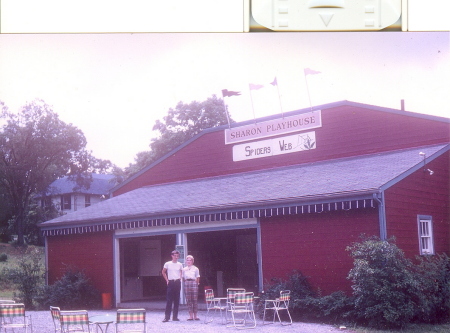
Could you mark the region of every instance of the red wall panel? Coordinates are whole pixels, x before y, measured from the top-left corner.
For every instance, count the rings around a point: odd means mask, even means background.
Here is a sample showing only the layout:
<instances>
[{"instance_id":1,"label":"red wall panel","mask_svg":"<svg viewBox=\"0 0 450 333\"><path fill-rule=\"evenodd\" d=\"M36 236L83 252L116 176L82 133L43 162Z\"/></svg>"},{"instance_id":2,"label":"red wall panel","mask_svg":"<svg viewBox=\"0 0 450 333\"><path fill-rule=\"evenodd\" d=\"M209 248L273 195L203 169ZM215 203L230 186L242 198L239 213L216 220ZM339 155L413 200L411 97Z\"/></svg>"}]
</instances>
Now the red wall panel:
<instances>
[{"instance_id":1,"label":"red wall panel","mask_svg":"<svg viewBox=\"0 0 450 333\"><path fill-rule=\"evenodd\" d=\"M225 145L223 130L206 133L161 162L126 184L114 192L115 196L140 187L148 185L228 174L298 164L306 163L404 148L446 142L450 141L450 135L448 123L401 115L352 106L342 106L333 108L322 110L322 127L316 130L317 149L244 161L233 162L232 155L232 145Z\"/></svg>"},{"instance_id":2,"label":"red wall panel","mask_svg":"<svg viewBox=\"0 0 450 333\"><path fill-rule=\"evenodd\" d=\"M403 249L407 256L412 258L419 254L419 246L417 220L417 215L430 215L433 219L433 226L435 246L435 252L445 252L449 253L450 223L450 195L449 162L450 152L446 153L426 165L426 168L434 171L433 176L422 170L417 171L403 180L388 189L385 194L386 204L386 209L387 231L388 237L395 236L397 240L397 245Z\"/></svg>"},{"instance_id":3,"label":"red wall panel","mask_svg":"<svg viewBox=\"0 0 450 333\"><path fill-rule=\"evenodd\" d=\"M369 208L337 212L268 218L261 221L261 231L263 274L264 281L268 282L272 278L286 278L295 269L299 270L302 274L306 276L316 291L320 289L325 295L340 290L350 292L350 281L346 279L349 271L353 266L353 261L346 248L354 242L360 241L360 234L379 235L378 208Z\"/></svg>"},{"instance_id":4,"label":"red wall panel","mask_svg":"<svg viewBox=\"0 0 450 333\"><path fill-rule=\"evenodd\" d=\"M102 293L113 293L113 280L114 276L113 267L113 244L111 232L102 232L100 233L90 233L79 235L71 235L47 237L48 261L48 280L49 284L53 283L64 275L66 267L75 267L84 271L95 287Z\"/></svg>"}]
</instances>

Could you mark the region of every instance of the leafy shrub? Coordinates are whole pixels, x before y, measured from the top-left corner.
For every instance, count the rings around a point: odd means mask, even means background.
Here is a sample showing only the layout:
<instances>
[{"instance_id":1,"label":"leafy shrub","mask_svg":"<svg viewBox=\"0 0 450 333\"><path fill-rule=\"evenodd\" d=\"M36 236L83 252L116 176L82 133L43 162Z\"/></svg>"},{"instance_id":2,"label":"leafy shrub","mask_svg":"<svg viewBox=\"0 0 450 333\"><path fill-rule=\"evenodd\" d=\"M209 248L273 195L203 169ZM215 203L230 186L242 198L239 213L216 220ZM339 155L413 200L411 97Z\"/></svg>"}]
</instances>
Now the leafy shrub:
<instances>
[{"instance_id":1,"label":"leafy shrub","mask_svg":"<svg viewBox=\"0 0 450 333\"><path fill-rule=\"evenodd\" d=\"M17 263L9 267L3 269L2 274L3 278L8 281L16 287L18 293L14 292L14 297L18 299L25 304L26 308L33 308L33 299L38 294L40 287L44 284L45 272L44 266L42 262L42 255L39 249L33 246L29 246L20 257L17 262Z\"/></svg>"},{"instance_id":2,"label":"leafy shrub","mask_svg":"<svg viewBox=\"0 0 450 333\"><path fill-rule=\"evenodd\" d=\"M0 253L0 262L6 262L8 259L8 257L6 253L2 253L1 255Z\"/></svg>"},{"instance_id":3,"label":"leafy shrub","mask_svg":"<svg viewBox=\"0 0 450 333\"><path fill-rule=\"evenodd\" d=\"M41 307L46 309L50 306L57 306L65 310L82 309L92 309L99 308L101 303L101 298L100 293L91 283L88 277L81 271L75 268L68 268L60 280L56 281L53 285L48 285L43 288L41 293L37 300Z\"/></svg>"},{"instance_id":4,"label":"leafy shrub","mask_svg":"<svg viewBox=\"0 0 450 333\"><path fill-rule=\"evenodd\" d=\"M375 237L370 237L360 243L355 243L347 248L354 259L354 266L350 271L348 277L353 282L354 312L357 321L370 327L383 328L402 328L415 317L416 309L419 305L417 297L418 293L418 281L412 272L413 264L395 244L395 240L383 241Z\"/></svg>"},{"instance_id":5,"label":"leafy shrub","mask_svg":"<svg viewBox=\"0 0 450 333\"><path fill-rule=\"evenodd\" d=\"M287 280L277 278L273 278L270 283L265 286L259 305L258 311L262 314L264 307L264 301L268 299L278 298L281 290L291 290L290 312L293 318L297 320L307 321L311 321L319 319L322 321L333 322L342 321L353 307L351 299L346 296L344 292L337 292L327 296L320 296L313 292L311 287L306 278L300 271L295 270L289 275Z\"/></svg>"},{"instance_id":6,"label":"leafy shrub","mask_svg":"<svg viewBox=\"0 0 450 333\"><path fill-rule=\"evenodd\" d=\"M311 319L314 317L324 322L336 324L351 320L354 307L354 303L353 299L349 297L342 291L338 291L329 295L314 297L306 297L297 301L302 304L302 308L306 311L311 314Z\"/></svg>"},{"instance_id":7,"label":"leafy shrub","mask_svg":"<svg viewBox=\"0 0 450 333\"><path fill-rule=\"evenodd\" d=\"M420 306L418 308L417 321L430 324L443 323L448 319L450 311L450 258L445 254L440 255L417 257L418 263L415 268L415 273L419 287L418 297Z\"/></svg>"}]
</instances>

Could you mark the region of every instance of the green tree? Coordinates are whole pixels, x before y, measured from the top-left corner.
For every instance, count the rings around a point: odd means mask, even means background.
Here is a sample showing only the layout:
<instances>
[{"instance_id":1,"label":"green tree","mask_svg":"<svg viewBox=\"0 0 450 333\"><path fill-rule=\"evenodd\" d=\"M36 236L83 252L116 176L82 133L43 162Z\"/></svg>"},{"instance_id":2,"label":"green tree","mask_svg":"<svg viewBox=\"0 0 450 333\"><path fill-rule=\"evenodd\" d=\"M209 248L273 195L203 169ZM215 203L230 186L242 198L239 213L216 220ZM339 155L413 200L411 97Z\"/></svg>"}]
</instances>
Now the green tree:
<instances>
[{"instance_id":1,"label":"green tree","mask_svg":"<svg viewBox=\"0 0 450 333\"><path fill-rule=\"evenodd\" d=\"M80 186L88 187L90 182L89 173L96 168L106 168L110 162L96 159L85 149L86 141L83 132L71 124L67 124L60 120L57 114L52 111L51 107L40 100L36 100L22 107L17 114L8 111L4 103L0 102L1 111L0 120L3 124L0 130L0 185L3 194L7 196L13 217L13 227L18 236L18 245L24 244L24 235L26 215L34 195L38 193L44 193L50 184L59 177L70 175L75 178Z\"/></svg>"},{"instance_id":2,"label":"green tree","mask_svg":"<svg viewBox=\"0 0 450 333\"><path fill-rule=\"evenodd\" d=\"M170 108L167 115L160 121L158 119L152 129L160 134L157 137L152 139L150 145L150 151L146 151L138 153L135 159L135 163L126 168L126 175L130 176L160 158L205 129L228 124L227 111L222 100L215 95L202 102L194 101L187 104L180 101L175 108ZM229 122L234 122L231 118Z\"/></svg>"}]
</instances>

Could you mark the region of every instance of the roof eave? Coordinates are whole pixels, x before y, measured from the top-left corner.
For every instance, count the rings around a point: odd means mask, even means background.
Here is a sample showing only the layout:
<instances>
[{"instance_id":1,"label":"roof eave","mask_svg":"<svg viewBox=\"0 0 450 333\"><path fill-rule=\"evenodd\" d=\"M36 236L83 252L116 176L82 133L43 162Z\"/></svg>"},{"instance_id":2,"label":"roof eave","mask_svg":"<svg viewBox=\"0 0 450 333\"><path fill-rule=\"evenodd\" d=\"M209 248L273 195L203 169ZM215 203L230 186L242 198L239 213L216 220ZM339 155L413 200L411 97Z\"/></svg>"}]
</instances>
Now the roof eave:
<instances>
[{"instance_id":1,"label":"roof eave","mask_svg":"<svg viewBox=\"0 0 450 333\"><path fill-rule=\"evenodd\" d=\"M67 221L51 223L44 222L37 226L42 230L50 230L60 228L72 228L85 226L87 224L124 223L138 220L165 219L197 215L230 213L240 211L253 210L272 209L304 205L317 205L347 201L352 201L368 199L372 199L374 193L379 193L380 189L374 188L356 191L352 191L336 193L327 193L323 194L291 198L285 198L277 200L270 200L240 203L217 206L194 207L190 209L161 211L159 212L136 215L118 216L110 218L101 218L77 221Z\"/></svg>"}]
</instances>

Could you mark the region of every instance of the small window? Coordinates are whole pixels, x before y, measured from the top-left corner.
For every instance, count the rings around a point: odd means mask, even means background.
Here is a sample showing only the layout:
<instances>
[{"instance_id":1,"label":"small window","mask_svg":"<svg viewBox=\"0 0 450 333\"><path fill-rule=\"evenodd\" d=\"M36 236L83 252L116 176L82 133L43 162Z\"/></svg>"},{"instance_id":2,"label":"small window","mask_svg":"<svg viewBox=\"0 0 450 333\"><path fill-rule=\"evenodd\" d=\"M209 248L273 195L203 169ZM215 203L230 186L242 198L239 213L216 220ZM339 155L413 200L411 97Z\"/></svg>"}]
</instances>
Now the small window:
<instances>
[{"instance_id":1,"label":"small window","mask_svg":"<svg viewBox=\"0 0 450 333\"><path fill-rule=\"evenodd\" d=\"M68 195L62 195L61 198L61 209L64 210L70 210L71 208L71 196L70 194Z\"/></svg>"},{"instance_id":2,"label":"small window","mask_svg":"<svg viewBox=\"0 0 450 333\"><path fill-rule=\"evenodd\" d=\"M430 216L418 215L418 223L419 245L420 255L434 255L434 241L432 223L432 217Z\"/></svg>"},{"instance_id":3,"label":"small window","mask_svg":"<svg viewBox=\"0 0 450 333\"><path fill-rule=\"evenodd\" d=\"M85 197L85 207L87 207L91 205L91 196L86 194Z\"/></svg>"},{"instance_id":4,"label":"small window","mask_svg":"<svg viewBox=\"0 0 450 333\"><path fill-rule=\"evenodd\" d=\"M51 197L43 197L41 200L41 207L45 209L47 209L51 207L52 205Z\"/></svg>"}]
</instances>

